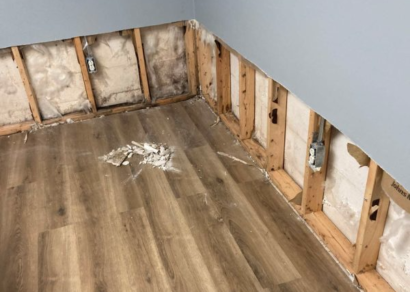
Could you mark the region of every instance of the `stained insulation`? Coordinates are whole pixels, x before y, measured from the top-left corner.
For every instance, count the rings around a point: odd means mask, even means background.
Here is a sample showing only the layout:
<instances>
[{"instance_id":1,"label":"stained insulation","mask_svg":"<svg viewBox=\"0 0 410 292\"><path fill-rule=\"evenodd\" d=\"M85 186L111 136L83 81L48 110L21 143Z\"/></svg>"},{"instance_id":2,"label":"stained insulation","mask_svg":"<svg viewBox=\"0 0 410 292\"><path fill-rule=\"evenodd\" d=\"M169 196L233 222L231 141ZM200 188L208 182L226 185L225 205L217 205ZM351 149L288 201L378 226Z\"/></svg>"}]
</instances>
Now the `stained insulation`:
<instances>
[{"instance_id":1,"label":"stained insulation","mask_svg":"<svg viewBox=\"0 0 410 292\"><path fill-rule=\"evenodd\" d=\"M286 133L285 142L285 158L284 167L287 172L295 181L299 186L303 187L305 164L309 123L309 117L310 111L308 107L299 99L296 96L289 92L288 96L287 107Z\"/></svg>"},{"instance_id":2,"label":"stained insulation","mask_svg":"<svg viewBox=\"0 0 410 292\"><path fill-rule=\"evenodd\" d=\"M202 90L205 94L208 94L211 99L216 100L217 98L217 85L216 52L216 47L215 38L212 33L209 32L202 27L200 31L201 38L200 50L204 50L204 52L199 51L200 55L202 53L204 57L202 62L200 66L200 72L202 80L204 84Z\"/></svg>"},{"instance_id":3,"label":"stained insulation","mask_svg":"<svg viewBox=\"0 0 410 292\"><path fill-rule=\"evenodd\" d=\"M385 280L398 292L410 292L410 214L402 209L391 200L383 237L380 239L382 243L376 269Z\"/></svg>"},{"instance_id":4,"label":"stained insulation","mask_svg":"<svg viewBox=\"0 0 410 292\"><path fill-rule=\"evenodd\" d=\"M269 103L268 95L269 79L262 73L256 70L255 81L255 128L254 137L262 146L266 148L267 142L267 130L268 108L268 101Z\"/></svg>"},{"instance_id":5,"label":"stained insulation","mask_svg":"<svg viewBox=\"0 0 410 292\"><path fill-rule=\"evenodd\" d=\"M88 111L90 107L86 94L83 80L75 49L72 40L60 41L25 46L22 50L31 82L37 98L41 114L44 119L61 117L63 115L80 111Z\"/></svg>"},{"instance_id":6,"label":"stained insulation","mask_svg":"<svg viewBox=\"0 0 410 292\"><path fill-rule=\"evenodd\" d=\"M186 56L184 33L184 27L173 25L164 25L156 27L146 28L141 31L145 57L146 59L147 71L151 96L154 101L160 99L188 93L188 80Z\"/></svg>"},{"instance_id":7,"label":"stained insulation","mask_svg":"<svg viewBox=\"0 0 410 292\"><path fill-rule=\"evenodd\" d=\"M355 244L359 224L364 195L368 173L368 166L360 167L359 163L347 152L347 143L353 143L350 139L333 127L331 140L327 174L325 187L323 211L351 242Z\"/></svg>"},{"instance_id":8,"label":"stained insulation","mask_svg":"<svg viewBox=\"0 0 410 292\"><path fill-rule=\"evenodd\" d=\"M4 125L15 124L30 120L32 120L32 117L26 93L17 67L13 60L11 52L9 49L0 50L0 126Z\"/></svg>"},{"instance_id":9,"label":"stained insulation","mask_svg":"<svg viewBox=\"0 0 410 292\"><path fill-rule=\"evenodd\" d=\"M239 113L239 76L240 72L239 61L238 57L232 53L230 54L231 70L231 99L232 111L235 116L239 119L240 118Z\"/></svg>"},{"instance_id":10,"label":"stained insulation","mask_svg":"<svg viewBox=\"0 0 410 292\"><path fill-rule=\"evenodd\" d=\"M97 36L96 41L90 46L92 53L96 59L97 73L91 75L91 79L96 101L98 107L104 107L121 104L132 104L142 102L144 98L141 88L136 54L132 39L130 35L121 35L117 32Z\"/></svg>"}]
</instances>

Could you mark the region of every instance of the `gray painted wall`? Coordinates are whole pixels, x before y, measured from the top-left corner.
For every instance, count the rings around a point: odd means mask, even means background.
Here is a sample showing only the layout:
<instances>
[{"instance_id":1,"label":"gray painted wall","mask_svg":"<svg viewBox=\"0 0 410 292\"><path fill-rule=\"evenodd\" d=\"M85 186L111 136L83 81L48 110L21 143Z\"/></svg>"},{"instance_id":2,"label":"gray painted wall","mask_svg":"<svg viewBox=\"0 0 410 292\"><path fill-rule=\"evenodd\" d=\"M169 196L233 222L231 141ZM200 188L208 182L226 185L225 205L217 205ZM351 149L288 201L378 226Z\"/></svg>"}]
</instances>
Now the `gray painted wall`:
<instances>
[{"instance_id":1,"label":"gray painted wall","mask_svg":"<svg viewBox=\"0 0 410 292\"><path fill-rule=\"evenodd\" d=\"M78 36L95 34L165 23L194 18L194 5L193 0L124 0L110 1L88 0L2 0L0 12L0 48L57 40Z\"/></svg>"},{"instance_id":2,"label":"gray painted wall","mask_svg":"<svg viewBox=\"0 0 410 292\"><path fill-rule=\"evenodd\" d=\"M232 47L294 93L308 105L327 119L356 143L386 170L409 190L410 188L410 16L410 0L349 0L339 1L317 0L288 0L284 1L262 0L255 1L243 0L195 0L196 19L225 41Z\"/></svg>"}]
</instances>

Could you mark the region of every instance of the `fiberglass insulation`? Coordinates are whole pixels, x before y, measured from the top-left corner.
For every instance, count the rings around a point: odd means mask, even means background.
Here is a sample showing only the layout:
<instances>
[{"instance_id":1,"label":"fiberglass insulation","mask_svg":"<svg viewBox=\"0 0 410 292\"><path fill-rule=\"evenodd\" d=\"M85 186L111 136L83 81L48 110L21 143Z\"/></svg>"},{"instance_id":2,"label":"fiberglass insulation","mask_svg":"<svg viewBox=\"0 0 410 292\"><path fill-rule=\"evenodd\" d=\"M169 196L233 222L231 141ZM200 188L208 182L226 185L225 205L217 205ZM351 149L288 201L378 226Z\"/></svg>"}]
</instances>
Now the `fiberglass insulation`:
<instances>
[{"instance_id":1,"label":"fiberglass insulation","mask_svg":"<svg viewBox=\"0 0 410 292\"><path fill-rule=\"evenodd\" d=\"M72 40L68 41L59 41L25 46L22 50L32 85L37 98L41 114L44 119L55 118L67 114L80 111L88 111L90 107L86 94L83 80L75 49Z\"/></svg>"},{"instance_id":2,"label":"fiberglass insulation","mask_svg":"<svg viewBox=\"0 0 410 292\"><path fill-rule=\"evenodd\" d=\"M97 36L94 43L88 46L96 60L97 72L90 75L96 101L98 107L104 107L121 104L129 104L142 102L144 98L141 88L136 54L132 39L130 35L121 35L117 32Z\"/></svg>"},{"instance_id":3,"label":"fiberglass insulation","mask_svg":"<svg viewBox=\"0 0 410 292\"><path fill-rule=\"evenodd\" d=\"M323 211L329 218L342 232L352 243L355 243L360 219L369 167L368 166L360 167L359 163L347 152L347 143L354 143L335 128L333 128L331 140L324 196Z\"/></svg>"},{"instance_id":4,"label":"fiberglass insulation","mask_svg":"<svg viewBox=\"0 0 410 292\"><path fill-rule=\"evenodd\" d=\"M188 93L188 80L185 45L184 31L184 27L173 25L163 25L160 26L142 29L141 31L148 76L151 97L153 101L160 99Z\"/></svg>"},{"instance_id":5,"label":"fiberglass insulation","mask_svg":"<svg viewBox=\"0 0 410 292\"><path fill-rule=\"evenodd\" d=\"M17 66L13 60L11 52L9 49L0 50L0 122L0 126L5 125L14 124L30 120L32 120L32 117L27 97Z\"/></svg>"}]
</instances>

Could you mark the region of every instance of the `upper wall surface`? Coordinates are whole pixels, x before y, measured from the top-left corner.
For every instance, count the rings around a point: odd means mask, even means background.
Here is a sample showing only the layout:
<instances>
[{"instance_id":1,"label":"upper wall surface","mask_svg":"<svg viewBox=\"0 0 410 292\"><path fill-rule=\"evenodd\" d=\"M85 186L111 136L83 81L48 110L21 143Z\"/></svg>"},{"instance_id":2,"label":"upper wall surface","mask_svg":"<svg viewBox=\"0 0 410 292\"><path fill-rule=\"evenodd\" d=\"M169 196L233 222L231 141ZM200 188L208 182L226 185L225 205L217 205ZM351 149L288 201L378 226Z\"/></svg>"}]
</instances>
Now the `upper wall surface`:
<instances>
[{"instance_id":1,"label":"upper wall surface","mask_svg":"<svg viewBox=\"0 0 410 292\"><path fill-rule=\"evenodd\" d=\"M387 171L410 190L410 120L409 116L410 104L410 19L407 14L410 9L410 1L400 0L387 1L381 0L352 0L338 1L316 0L312 1L298 0L279 1L265 0L254 1L236 0L195 0L196 19L246 58L253 62L274 79L281 83L300 98L309 106L322 115L357 144Z\"/></svg>"},{"instance_id":2,"label":"upper wall surface","mask_svg":"<svg viewBox=\"0 0 410 292\"><path fill-rule=\"evenodd\" d=\"M17 0L3 2L0 11L0 48L12 46L45 42L70 38L77 36L100 34L120 30L172 22L182 20L194 19L194 7L193 0L127 0L109 1L87 0L64 0L60 1L50 0Z\"/></svg>"}]
</instances>

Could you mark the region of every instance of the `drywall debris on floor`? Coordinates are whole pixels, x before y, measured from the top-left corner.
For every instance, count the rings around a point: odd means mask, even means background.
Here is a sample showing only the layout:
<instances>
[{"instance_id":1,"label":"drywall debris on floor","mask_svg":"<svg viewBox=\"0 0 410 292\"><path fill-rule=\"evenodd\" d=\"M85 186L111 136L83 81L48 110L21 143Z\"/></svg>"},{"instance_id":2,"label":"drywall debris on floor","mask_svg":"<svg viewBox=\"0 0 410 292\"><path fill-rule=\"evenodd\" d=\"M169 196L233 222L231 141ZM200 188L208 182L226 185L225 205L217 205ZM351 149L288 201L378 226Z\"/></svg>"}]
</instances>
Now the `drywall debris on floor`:
<instances>
[{"instance_id":1,"label":"drywall debris on floor","mask_svg":"<svg viewBox=\"0 0 410 292\"><path fill-rule=\"evenodd\" d=\"M26 93L17 67L13 59L10 49L1 49L0 54L0 126L4 125L15 124L30 120L32 120L32 117Z\"/></svg>"},{"instance_id":2,"label":"drywall debris on floor","mask_svg":"<svg viewBox=\"0 0 410 292\"><path fill-rule=\"evenodd\" d=\"M41 115L45 119L56 118L66 114L82 111L90 111L90 104L86 95L84 84L74 45L70 39L66 41L60 41L31 45L23 47L22 50L32 85L37 98Z\"/></svg>"},{"instance_id":3,"label":"drywall debris on floor","mask_svg":"<svg viewBox=\"0 0 410 292\"><path fill-rule=\"evenodd\" d=\"M361 167L354 157L351 156L347 150L347 144L353 142L334 127L332 133L329 156L326 181L325 186L323 211L329 218L342 232L352 243L355 243L359 224L369 168L367 166Z\"/></svg>"},{"instance_id":4,"label":"drywall debris on floor","mask_svg":"<svg viewBox=\"0 0 410 292\"><path fill-rule=\"evenodd\" d=\"M262 73L256 70L255 81L255 126L254 137L265 149L267 145L267 126L269 98L268 93L269 83L269 79Z\"/></svg>"},{"instance_id":5,"label":"drywall debris on floor","mask_svg":"<svg viewBox=\"0 0 410 292\"><path fill-rule=\"evenodd\" d=\"M288 96L287 107L286 129L285 146L285 155L284 168L288 174L292 177L299 186L303 187L304 176L308 133L310 110L301 100L291 93L289 92Z\"/></svg>"},{"instance_id":6,"label":"drywall debris on floor","mask_svg":"<svg viewBox=\"0 0 410 292\"><path fill-rule=\"evenodd\" d=\"M151 96L153 101L160 99L184 94L188 93L188 80L185 45L184 31L184 27L173 25L163 25L155 27L145 28L141 30L142 41L144 46L144 52L146 61L148 78Z\"/></svg>"},{"instance_id":7,"label":"drywall debris on floor","mask_svg":"<svg viewBox=\"0 0 410 292\"><path fill-rule=\"evenodd\" d=\"M410 292L410 214L405 211L392 201L391 200L387 219L383 236L380 240L382 244L381 245L379 256L376 269L380 274L392 287L396 292Z\"/></svg>"},{"instance_id":8,"label":"drywall debris on floor","mask_svg":"<svg viewBox=\"0 0 410 292\"><path fill-rule=\"evenodd\" d=\"M113 150L106 155L99 157L99 159L116 166L127 165L130 163L129 159L133 157L133 155L138 155L144 157L140 164L149 164L154 167L159 168L163 170L168 170L170 166L171 157L173 152L166 144L140 143L132 141L131 145L127 145Z\"/></svg>"},{"instance_id":9,"label":"drywall debris on floor","mask_svg":"<svg viewBox=\"0 0 410 292\"><path fill-rule=\"evenodd\" d=\"M211 99L216 101L217 97L217 88L216 55L216 46L215 39L212 33L208 32L206 29L202 28L200 30L200 44L198 44L199 53L204 57L201 59L201 63L199 67L200 73L199 71L201 81L202 89L202 94L208 94Z\"/></svg>"},{"instance_id":10,"label":"drywall debris on floor","mask_svg":"<svg viewBox=\"0 0 410 292\"><path fill-rule=\"evenodd\" d=\"M234 54L232 53L230 54L231 68L231 99L232 111L235 116L239 119L240 118L239 113L239 83L240 65L238 57Z\"/></svg>"},{"instance_id":11,"label":"drywall debris on floor","mask_svg":"<svg viewBox=\"0 0 410 292\"><path fill-rule=\"evenodd\" d=\"M98 107L105 107L122 104L133 104L142 102L144 98L141 88L137 59L135 49L132 40L131 35L127 34L120 35L119 32L110 33L94 36L94 43L89 45L91 51L96 60L97 72L90 75L90 77L95 95L96 102Z\"/></svg>"}]
</instances>

